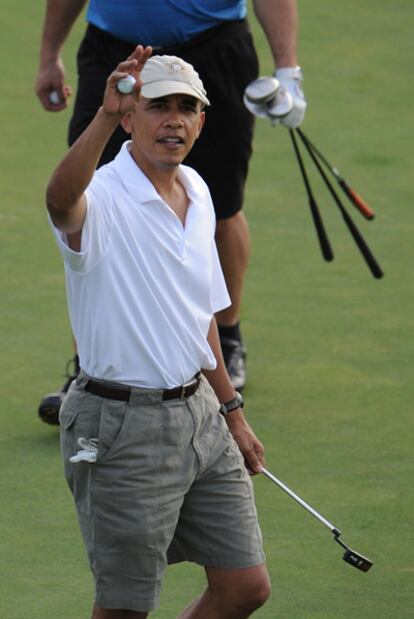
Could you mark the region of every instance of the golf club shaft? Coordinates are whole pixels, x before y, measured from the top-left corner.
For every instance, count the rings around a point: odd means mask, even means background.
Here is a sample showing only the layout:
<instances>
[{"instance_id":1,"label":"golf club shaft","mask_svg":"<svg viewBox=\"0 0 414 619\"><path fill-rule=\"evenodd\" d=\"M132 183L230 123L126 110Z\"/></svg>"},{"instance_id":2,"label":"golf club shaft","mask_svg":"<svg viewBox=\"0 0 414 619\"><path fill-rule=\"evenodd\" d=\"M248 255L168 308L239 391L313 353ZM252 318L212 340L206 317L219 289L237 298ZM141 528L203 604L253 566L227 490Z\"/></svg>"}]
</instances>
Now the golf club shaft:
<instances>
[{"instance_id":1,"label":"golf club shaft","mask_svg":"<svg viewBox=\"0 0 414 619\"><path fill-rule=\"evenodd\" d=\"M353 238L365 261L374 277L378 279L383 277L384 273L374 257L368 246L352 219L346 210L339 197L326 175L313 151L301 133L298 133L300 137L326 185L339 209L348 228Z\"/></svg>"},{"instance_id":2,"label":"golf club shaft","mask_svg":"<svg viewBox=\"0 0 414 619\"><path fill-rule=\"evenodd\" d=\"M277 485L292 498L297 502L317 519L323 524L337 537L342 533L332 524L297 495L280 480L277 478L265 468L262 468L262 473Z\"/></svg>"},{"instance_id":3,"label":"golf club shaft","mask_svg":"<svg viewBox=\"0 0 414 619\"><path fill-rule=\"evenodd\" d=\"M326 261L332 261L334 256L318 207L311 188L304 164L297 142L294 132L290 129L290 135L292 140L293 146L304 183L312 216L322 254Z\"/></svg>"},{"instance_id":4,"label":"golf club shaft","mask_svg":"<svg viewBox=\"0 0 414 619\"><path fill-rule=\"evenodd\" d=\"M299 127L297 131L301 138L306 141L314 153L325 166L333 175L344 192L351 201L366 219L371 220L375 218L375 213L366 203L352 188L342 176L339 172L336 167L332 166L328 161L311 141L303 132Z\"/></svg>"}]
</instances>

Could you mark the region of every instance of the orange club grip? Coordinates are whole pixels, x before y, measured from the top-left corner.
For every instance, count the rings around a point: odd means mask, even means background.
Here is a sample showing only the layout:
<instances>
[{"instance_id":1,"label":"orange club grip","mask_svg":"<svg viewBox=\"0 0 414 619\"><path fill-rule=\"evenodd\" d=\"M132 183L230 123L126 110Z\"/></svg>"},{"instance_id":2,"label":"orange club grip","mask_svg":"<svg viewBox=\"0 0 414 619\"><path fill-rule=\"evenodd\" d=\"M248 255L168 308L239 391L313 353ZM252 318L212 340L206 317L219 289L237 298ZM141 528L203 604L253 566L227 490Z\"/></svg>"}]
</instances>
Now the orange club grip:
<instances>
[{"instance_id":1,"label":"orange club grip","mask_svg":"<svg viewBox=\"0 0 414 619\"><path fill-rule=\"evenodd\" d=\"M338 179L339 183L349 198L353 203L360 211L364 216L366 218L370 220L374 219L375 215L374 211L370 208L362 198L347 184L345 180L341 178L342 179Z\"/></svg>"}]
</instances>

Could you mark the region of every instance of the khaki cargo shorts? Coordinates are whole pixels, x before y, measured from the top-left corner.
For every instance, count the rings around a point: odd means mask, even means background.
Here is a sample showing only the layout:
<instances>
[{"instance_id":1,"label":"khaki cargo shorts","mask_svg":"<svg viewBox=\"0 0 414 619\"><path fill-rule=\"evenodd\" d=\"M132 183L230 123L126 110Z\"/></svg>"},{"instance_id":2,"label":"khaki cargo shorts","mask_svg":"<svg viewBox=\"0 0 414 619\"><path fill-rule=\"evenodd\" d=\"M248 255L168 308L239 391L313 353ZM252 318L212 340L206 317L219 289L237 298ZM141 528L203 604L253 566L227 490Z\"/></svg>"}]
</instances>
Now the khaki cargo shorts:
<instances>
[{"instance_id":1,"label":"khaki cargo shorts","mask_svg":"<svg viewBox=\"0 0 414 619\"><path fill-rule=\"evenodd\" d=\"M197 392L188 398L162 401L162 391L133 388L129 402L110 400L88 393L83 388L88 378L84 373L71 386L60 412L61 444L66 478L74 498L81 531L95 580L97 606L105 608L120 608L147 612L157 607L163 574L167 564L187 560L208 567L239 569L264 563L261 534L257 519L252 483L244 465L243 458L222 417L218 412L218 399L203 376ZM68 460L78 451L78 438L97 439L97 461L72 463Z\"/></svg>"}]
</instances>

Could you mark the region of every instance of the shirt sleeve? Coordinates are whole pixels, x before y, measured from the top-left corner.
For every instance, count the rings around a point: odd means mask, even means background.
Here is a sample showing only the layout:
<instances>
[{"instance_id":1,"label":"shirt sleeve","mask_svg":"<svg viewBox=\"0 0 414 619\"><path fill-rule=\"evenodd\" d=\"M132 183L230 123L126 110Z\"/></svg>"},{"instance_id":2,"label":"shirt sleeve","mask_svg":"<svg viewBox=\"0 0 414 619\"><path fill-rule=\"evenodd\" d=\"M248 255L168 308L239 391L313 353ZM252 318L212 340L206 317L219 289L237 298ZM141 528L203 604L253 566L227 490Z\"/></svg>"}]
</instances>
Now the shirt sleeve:
<instances>
[{"instance_id":1,"label":"shirt sleeve","mask_svg":"<svg viewBox=\"0 0 414 619\"><path fill-rule=\"evenodd\" d=\"M75 251L69 247L67 235L55 227L49 215L49 221L59 249L66 265L74 272L85 273L93 269L107 251L113 222L113 206L110 194L105 185L99 178L94 178L85 192L87 206L85 219L82 230L81 247L79 252Z\"/></svg>"},{"instance_id":2,"label":"shirt sleeve","mask_svg":"<svg viewBox=\"0 0 414 619\"><path fill-rule=\"evenodd\" d=\"M219 259L215 241L212 242L212 281L210 297L212 312L215 313L224 309L225 309L231 305L231 300L226 285Z\"/></svg>"}]
</instances>

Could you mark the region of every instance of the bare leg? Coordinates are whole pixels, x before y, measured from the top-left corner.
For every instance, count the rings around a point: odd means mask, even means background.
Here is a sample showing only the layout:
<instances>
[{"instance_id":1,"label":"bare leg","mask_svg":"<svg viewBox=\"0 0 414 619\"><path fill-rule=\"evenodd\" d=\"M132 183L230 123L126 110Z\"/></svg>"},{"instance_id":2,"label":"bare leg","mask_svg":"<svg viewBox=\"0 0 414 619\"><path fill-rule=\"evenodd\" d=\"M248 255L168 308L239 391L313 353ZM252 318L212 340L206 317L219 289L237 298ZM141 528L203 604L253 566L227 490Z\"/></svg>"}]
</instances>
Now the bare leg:
<instances>
[{"instance_id":1,"label":"bare leg","mask_svg":"<svg viewBox=\"0 0 414 619\"><path fill-rule=\"evenodd\" d=\"M181 613L177 619L245 619L266 602L270 592L270 584L267 570L264 564L256 567L237 570L225 570L217 568L206 568L208 586L204 593Z\"/></svg>"},{"instance_id":2,"label":"bare leg","mask_svg":"<svg viewBox=\"0 0 414 619\"><path fill-rule=\"evenodd\" d=\"M239 321L242 292L244 277L247 267L250 254L250 236L247 221L243 213L240 211L235 215L227 219L218 220L216 230L216 242L221 264L229 293L232 303L231 307L218 313L216 316L218 324L222 326L233 326Z\"/></svg>"}]
</instances>

